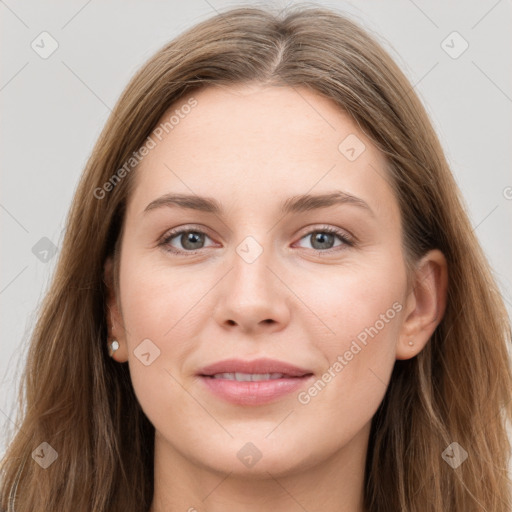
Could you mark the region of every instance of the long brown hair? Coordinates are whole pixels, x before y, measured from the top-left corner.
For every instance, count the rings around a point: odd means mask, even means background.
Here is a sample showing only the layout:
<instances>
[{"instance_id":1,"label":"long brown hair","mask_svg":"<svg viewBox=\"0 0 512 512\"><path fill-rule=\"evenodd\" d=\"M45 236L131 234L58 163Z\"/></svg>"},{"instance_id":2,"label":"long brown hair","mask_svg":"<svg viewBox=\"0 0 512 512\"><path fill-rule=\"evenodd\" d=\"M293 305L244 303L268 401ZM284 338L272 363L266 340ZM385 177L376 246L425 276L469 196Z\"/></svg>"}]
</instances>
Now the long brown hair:
<instances>
[{"instance_id":1,"label":"long brown hair","mask_svg":"<svg viewBox=\"0 0 512 512\"><path fill-rule=\"evenodd\" d=\"M444 253L450 269L446 312L425 349L412 359L396 361L387 393L372 422L365 475L365 506L369 512L511 512L507 468L511 450L505 423L512 418L512 376L507 347L511 337L509 319L497 286L474 233L441 146L425 110L406 77L376 39L350 19L329 9L308 5L295 5L283 13L252 7L230 9L196 25L160 49L133 77L116 105L88 161L71 206L57 268L31 339L16 421L19 425L2 462L1 509L10 511L141 512L149 509L153 490L153 440L155 431L136 400L127 365L117 363L107 356L106 289L103 270L106 257L115 255L115 279L118 287L119 243L126 205L136 168L128 172L105 193L96 194L145 142L166 110L181 98L202 87L252 82L309 88L335 101L386 156L387 172L399 203L403 227L403 247L408 265L435 247ZM442 458L443 451L454 441L468 452L468 458L455 469ZM45 441L59 456L46 470L37 465L32 454Z\"/></svg>"}]
</instances>

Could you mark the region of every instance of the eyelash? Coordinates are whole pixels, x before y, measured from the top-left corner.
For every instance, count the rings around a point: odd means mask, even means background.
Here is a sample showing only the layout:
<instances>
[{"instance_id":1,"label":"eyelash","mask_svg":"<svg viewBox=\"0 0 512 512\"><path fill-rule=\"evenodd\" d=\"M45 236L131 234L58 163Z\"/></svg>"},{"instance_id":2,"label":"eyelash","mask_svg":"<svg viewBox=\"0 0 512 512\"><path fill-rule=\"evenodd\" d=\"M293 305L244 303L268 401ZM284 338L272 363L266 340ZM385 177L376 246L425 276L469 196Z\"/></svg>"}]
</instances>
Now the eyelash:
<instances>
[{"instance_id":1,"label":"eyelash","mask_svg":"<svg viewBox=\"0 0 512 512\"><path fill-rule=\"evenodd\" d=\"M201 229L186 228L178 228L180 229L173 230L165 234L158 245L163 247L168 252L178 255L194 255L204 249L198 249L194 251L182 250L178 250L169 245L170 241L177 236L186 233L197 233L209 236L206 232ZM322 226L308 232L300 238L300 240L315 233L327 233L337 235L344 245L351 247L355 245L354 241L348 237L345 233L338 229L330 226ZM339 246L324 250L310 249L318 253L328 253L335 252L339 250L343 250L342 246Z\"/></svg>"}]
</instances>

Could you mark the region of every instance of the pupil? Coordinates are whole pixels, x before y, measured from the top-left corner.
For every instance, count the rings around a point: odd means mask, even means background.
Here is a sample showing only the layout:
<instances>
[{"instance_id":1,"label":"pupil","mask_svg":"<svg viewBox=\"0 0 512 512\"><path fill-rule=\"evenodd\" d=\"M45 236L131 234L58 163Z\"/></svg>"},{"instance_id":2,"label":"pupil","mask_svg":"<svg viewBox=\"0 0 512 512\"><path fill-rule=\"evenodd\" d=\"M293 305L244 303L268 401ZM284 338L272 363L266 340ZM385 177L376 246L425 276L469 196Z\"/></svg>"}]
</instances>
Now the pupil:
<instances>
[{"instance_id":1,"label":"pupil","mask_svg":"<svg viewBox=\"0 0 512 512\"><path fill-rule=\"evenodd\" d=\"M198 248L193 245L194 244L201 240L202 235L198 233L190 232L189 233L185 235L185 243L182 242L184 247L187 248L191 249L195 249ZM188 243L192 244L192 247L187 247Z\"/></svg>"},{"instance_id":2,"label":"pupil","mask_svg":"<svg viewBox=\"0 0 512 512\"><path fill-rule=\"evenodd\" d=\"M318 232L314 237L314 242L319 242L321 247L319 248L330 248L329 246L329 242L332 242L333 234Z\"/></svg>"}]
</instances>

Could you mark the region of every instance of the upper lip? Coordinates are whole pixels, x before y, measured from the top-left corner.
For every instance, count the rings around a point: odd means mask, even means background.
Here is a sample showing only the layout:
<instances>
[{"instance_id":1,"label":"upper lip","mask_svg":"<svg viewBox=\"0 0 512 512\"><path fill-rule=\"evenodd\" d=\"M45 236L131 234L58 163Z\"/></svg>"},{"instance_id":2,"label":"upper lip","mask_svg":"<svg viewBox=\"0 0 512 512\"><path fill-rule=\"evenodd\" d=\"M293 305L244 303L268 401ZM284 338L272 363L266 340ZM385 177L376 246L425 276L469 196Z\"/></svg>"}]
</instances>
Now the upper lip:
<instances>
[{"instance_id":1,"label":"upper lip","mask_svg":"<svg viewBox=\"0 0 512 512\"><path fill-rule=\"evenodd\" d=\"M282 361L265 358L261 358L253 360L229 359L217 362L207 366L199 370L198 374L204 376L210 376L222 373L240 373L257 374L280 373L288 377L301 377L312 373L311 371Z\"/></svg>"}]
</instances>

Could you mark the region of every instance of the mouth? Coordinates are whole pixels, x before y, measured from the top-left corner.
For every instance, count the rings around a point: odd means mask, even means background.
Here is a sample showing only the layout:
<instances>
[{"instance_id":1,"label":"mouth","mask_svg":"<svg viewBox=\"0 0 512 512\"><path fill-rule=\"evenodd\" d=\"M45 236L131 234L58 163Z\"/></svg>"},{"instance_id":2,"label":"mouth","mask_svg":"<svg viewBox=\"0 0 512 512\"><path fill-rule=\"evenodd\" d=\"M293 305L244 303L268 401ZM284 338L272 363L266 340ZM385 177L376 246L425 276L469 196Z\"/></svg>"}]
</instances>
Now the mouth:
<instances>
[{"instance_id":1,"label":"mouth","mask_svg":"<svg viewBox=\"0 0 512 512\"><path fill-rule=\"evenodd\" d=\"M216 363L202 369L198 374L208 391L218 398L236 405L261 405L274 402L297 390L309 384L314 375L311 371L281 361L266 359L260 359L252 361L227 360Z\"/></svg>"},{"instance_id":2,"label":"mouth","mask_svg":"<svg viewBox=\"0 0 512 512\"><path fill-rule=\"evenodd\" d=\"M261 358L253 360L230 359L220 361L209 365L201 369L198 374L205 377L214 377L221 375L238 380L252 380L253 376L257 380L266 380L271 379L301 377L312 373L312 371L286 362L267 358Z\"/></svg>"},{"instance_id":3,"label":"mouth","mask_svg":"<svg viewBox=\"0 0 512 512\"><path fill-rule=\"evenodd\" d=\"M232 381L245 382L254 382L274 380L283 379L299 379L313 374L305 374L301 376L293 376L282 373L251 373L247 373L236 372L232 373L217 373L213 375L199 375L202 377L214 379L223 379Z\"/></svg>"}]
</instances>

